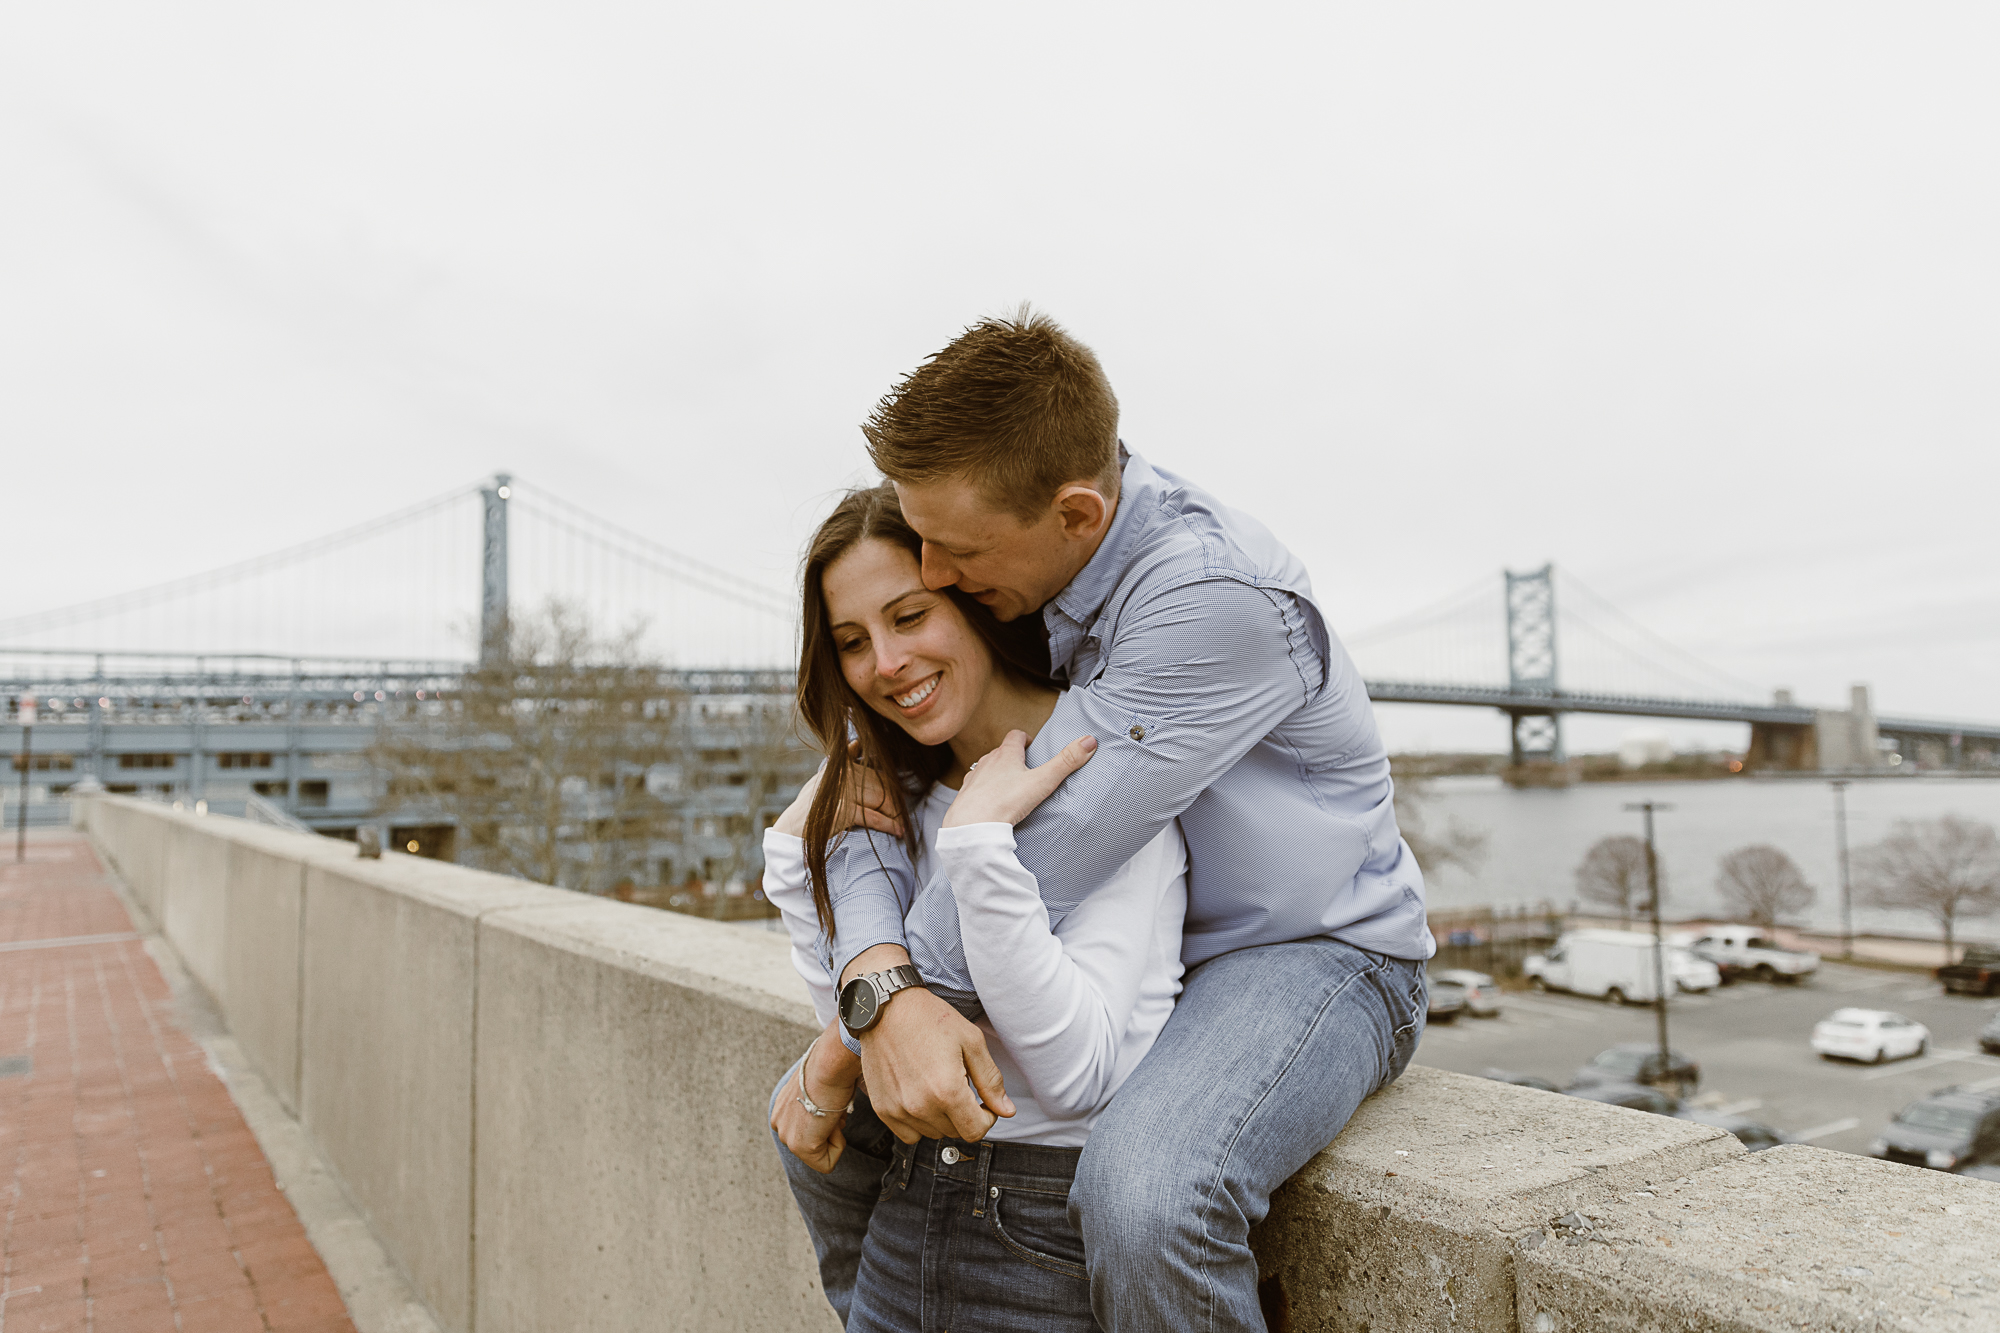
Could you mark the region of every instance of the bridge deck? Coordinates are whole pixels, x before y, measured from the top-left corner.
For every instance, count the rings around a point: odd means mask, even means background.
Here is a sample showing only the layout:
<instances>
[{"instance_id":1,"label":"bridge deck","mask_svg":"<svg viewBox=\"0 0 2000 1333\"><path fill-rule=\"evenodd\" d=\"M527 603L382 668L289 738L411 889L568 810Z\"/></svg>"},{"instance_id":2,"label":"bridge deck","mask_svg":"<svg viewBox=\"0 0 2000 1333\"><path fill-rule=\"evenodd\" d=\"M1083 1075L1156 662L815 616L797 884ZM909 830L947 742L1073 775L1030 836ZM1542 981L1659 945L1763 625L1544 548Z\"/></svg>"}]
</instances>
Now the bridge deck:
<instances>
[{"instance_id":1,"label":"bridge deck","mask_svg":"<svg viewBox=\"0 0 2000 1333\"><path fill-rule=\"evenodd\" d=\"M1425 682L1369 681L1365 684L1372 701L1482 707L1521 713L1587 713L1733 722L1811 726L1819 710L1806 706L1628 696L1578 691L1511 690L1507 687ZM1877 729L1886 734L2000 740L2000 724L1878 715Z\"/></svg>"}]
</instances>

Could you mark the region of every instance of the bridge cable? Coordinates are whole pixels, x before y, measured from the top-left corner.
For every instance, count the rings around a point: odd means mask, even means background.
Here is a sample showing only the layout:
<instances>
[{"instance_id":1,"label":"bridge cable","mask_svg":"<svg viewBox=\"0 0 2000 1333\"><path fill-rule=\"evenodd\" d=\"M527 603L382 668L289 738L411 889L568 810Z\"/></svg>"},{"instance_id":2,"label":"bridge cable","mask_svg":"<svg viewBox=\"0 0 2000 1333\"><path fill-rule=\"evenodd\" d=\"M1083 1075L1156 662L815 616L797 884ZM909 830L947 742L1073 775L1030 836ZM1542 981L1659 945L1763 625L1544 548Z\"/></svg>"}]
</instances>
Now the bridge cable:
<instances>
[{"instance_id":1,"label":"bridge cable","mask_svg":"<svg viewBox=\"0 0 2000 1333\"><path fill-rule=\"evenodd\" d=\"M0 635L33 633L94 620L137 608L158 606L163 601L212 588L290 565L378 534L478 493L478 486L460 488L351 527L263 555L120 594L0 620Z\"/></svg>"},{"instance_id":2,"label":"bridge cable","mask_svg":"<svg viewBox=\"0 0 2000 1333\"><path fill-rule=\"evenodd\" d=\"M698 559L611 522L536 485L531 485L537 500L569 512L577 522L535 504L527 507L526 511L616 555L724 597L753 599L753 608L791 620L798 614L788 596L767 586ZM613 534L619 541L641 549L628 551L604 534ZM602 530L592 532L585 522Z\"/></svg>"},{"instance_id":3,"label":"bridge cable","mask_svg":"<svg viewBox=\"0 0 2000 1333\"><path fill-rule=\"evenodd\" d=\"M1656 649L1707 676L1704 681L1665 664L1642 657L1637 649L1617 642L1603 629L1589 623L1587 615L1578 617L1578 625L1633 658L1679 679L1707 688L1723 682L1730 690L1741 691L1746 702L1761 699L1768 692L1755 684L1701 659L1641 623L1564 570L1559 571L1565 594L1577 593L1592 610L1604 614L1649 642ZM1558 595L1559 615L1572 605L1570 596Z\"/></svg>"}]
</instances>

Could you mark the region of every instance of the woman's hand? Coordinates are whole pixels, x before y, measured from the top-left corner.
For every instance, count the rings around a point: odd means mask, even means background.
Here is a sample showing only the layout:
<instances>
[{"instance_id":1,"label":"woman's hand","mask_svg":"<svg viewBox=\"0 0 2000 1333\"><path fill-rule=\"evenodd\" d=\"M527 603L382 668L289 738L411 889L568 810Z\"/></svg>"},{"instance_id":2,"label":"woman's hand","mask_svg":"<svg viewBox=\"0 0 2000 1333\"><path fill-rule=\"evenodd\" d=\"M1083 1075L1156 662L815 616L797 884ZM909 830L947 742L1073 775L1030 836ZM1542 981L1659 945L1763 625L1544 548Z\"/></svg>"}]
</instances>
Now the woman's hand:
<instances>
[{"instance_id":1,"label":"woman's hand","mask_svg":"<svg viewBox=\"0 0 2000 1333\"><path fill-rule=\"evenodd\" d=\"M799 1099L800 1074L793 1075L779 1095L769 1123L781 1142L801 1161L821 1174L831 1173L845 1148L844 1119L860 1077L860 1061L840 1042L836 1019L810 1050L802 1075L807 1094L827 1114L823 1117L811 1116Z\"/></svg>"},{"instance_id":2,"label":"woman's hand","mask_svg":"<svg viewBox=\"0 0 2000 1333\"><path fill-rule=\"evenodd\" d=\"M845 792L834 819L834 833L856 828L869 828L900 838L904 828L895 816L895 806L888 789L873 769L860 761L859 741L849 743L850 760ZM803 838L808 814L825 769L823 764L805 784L774 825L778 833Z\"/></svg>"},{"instance_id":3,"label":"woman's hand","mask_svg":"<svg viewBox=\"0 0 2000 1333\"><path fill-rule=\"evenodd\" d=\"M1032 770L1026 766L1025 753L1028 738L1024 732L1015 729L1007 734L999 747L978 759L970 770L943 821L943 828L998 822L1017 824L1053 793L1067 777L1088 762L1097 747L1096 737L1085 735L1074 740L1044 764Z\"/></svg>"}]
</instances>

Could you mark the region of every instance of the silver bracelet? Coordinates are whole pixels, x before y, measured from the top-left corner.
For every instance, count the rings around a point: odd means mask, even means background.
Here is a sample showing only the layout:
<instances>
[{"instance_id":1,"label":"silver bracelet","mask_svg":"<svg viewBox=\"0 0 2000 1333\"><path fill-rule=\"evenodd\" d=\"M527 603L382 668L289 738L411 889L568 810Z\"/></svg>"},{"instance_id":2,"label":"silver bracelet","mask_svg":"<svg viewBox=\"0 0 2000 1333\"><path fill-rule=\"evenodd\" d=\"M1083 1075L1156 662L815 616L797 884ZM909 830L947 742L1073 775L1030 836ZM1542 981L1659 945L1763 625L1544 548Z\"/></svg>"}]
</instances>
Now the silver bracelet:
<instances>
[{"instance_id":1,"label":"silver bracelet","mask_svg":"<svg viewBox=\"0 0 2000 1333\"><path fill-rule=\"evenodd\" d=\"M805 1072L820 1036L815 1036L799 1066L797 1101L808 1113L816 1118L824 1118L831 1113L813 1102L806 1090L805 1081ZM843 1114L853 1111L853 1104L852 1100L842 1111Z\"/></svg>"}]
</instances>

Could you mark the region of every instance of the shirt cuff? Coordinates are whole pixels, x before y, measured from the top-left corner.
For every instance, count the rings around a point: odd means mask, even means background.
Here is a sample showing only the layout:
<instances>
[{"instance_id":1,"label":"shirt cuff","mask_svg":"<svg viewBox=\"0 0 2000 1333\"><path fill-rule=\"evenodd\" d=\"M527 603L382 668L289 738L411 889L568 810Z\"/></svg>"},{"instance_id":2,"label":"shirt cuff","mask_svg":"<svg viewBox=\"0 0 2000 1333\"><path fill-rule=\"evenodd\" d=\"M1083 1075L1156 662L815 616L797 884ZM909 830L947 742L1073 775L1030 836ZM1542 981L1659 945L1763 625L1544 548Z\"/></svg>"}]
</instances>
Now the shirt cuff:
<instances>
[{"instance_id":1,"label":"shirt cuff","mask_svg":"<svg viewBox=\"0 0 2000 1333\"><path fill-rule=\"evenodd\" d=\"M1016 849L1013 825L1003 822L989 822L942 828L936 836L935 847L940 856L950 852L993 850L1011 852Z\"/></svg>"}]
</instances>

